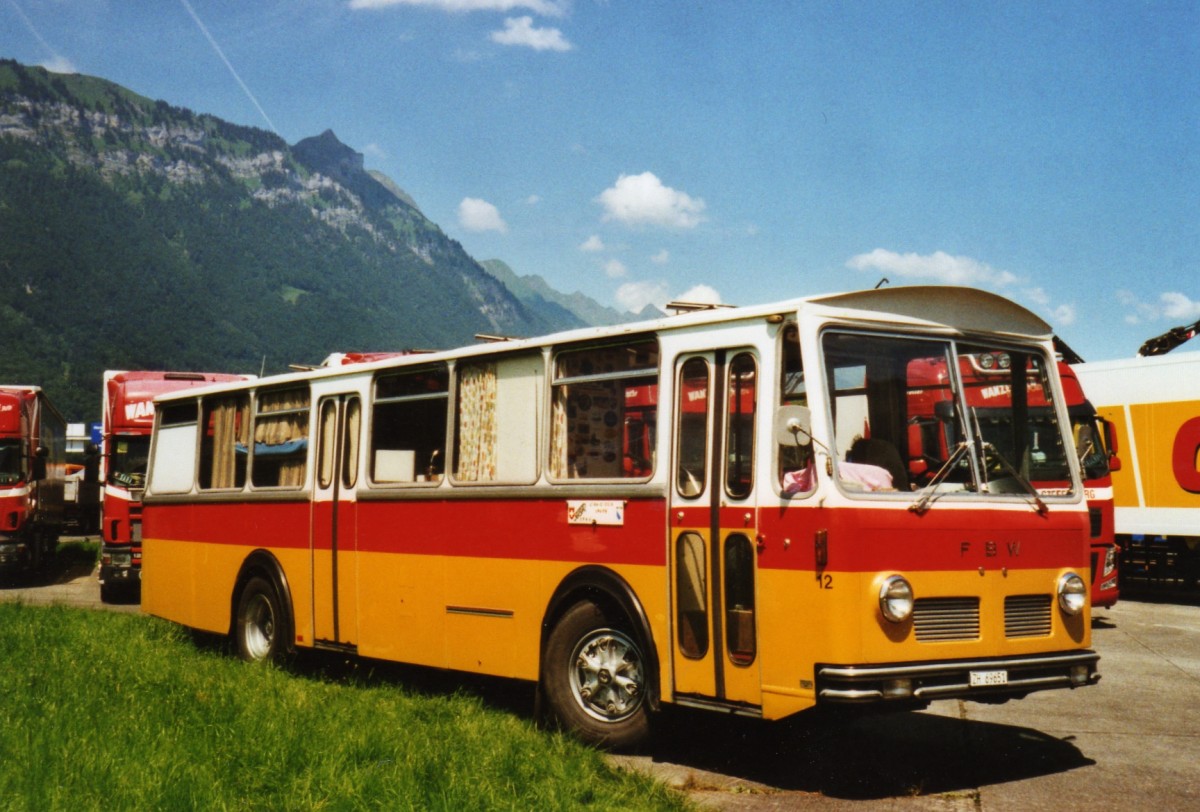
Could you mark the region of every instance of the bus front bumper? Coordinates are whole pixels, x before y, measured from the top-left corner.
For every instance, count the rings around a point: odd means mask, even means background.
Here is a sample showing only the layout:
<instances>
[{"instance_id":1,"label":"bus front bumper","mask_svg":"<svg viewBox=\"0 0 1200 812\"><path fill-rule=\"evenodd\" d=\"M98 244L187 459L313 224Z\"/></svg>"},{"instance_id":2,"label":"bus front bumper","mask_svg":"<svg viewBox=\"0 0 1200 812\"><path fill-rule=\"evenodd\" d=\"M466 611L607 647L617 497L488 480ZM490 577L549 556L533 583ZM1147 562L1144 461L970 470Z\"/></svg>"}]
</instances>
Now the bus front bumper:
<instances>
[{"instance_id":1,"label":"bus front bumper","mask_svg":"<svg viewBox=\"0 0 1200 812\"><path fill-rule=\"evenodd\" d=\"M937 699L958 698L986 702L1000 702L1036 691L1057 688L1075 688L1095 684L1100 678L1097 668L1099 655L1092 650L1018 657L875 665L817 665L817 699L823 703L926 702Z\"/></svg>"}]
</instances>

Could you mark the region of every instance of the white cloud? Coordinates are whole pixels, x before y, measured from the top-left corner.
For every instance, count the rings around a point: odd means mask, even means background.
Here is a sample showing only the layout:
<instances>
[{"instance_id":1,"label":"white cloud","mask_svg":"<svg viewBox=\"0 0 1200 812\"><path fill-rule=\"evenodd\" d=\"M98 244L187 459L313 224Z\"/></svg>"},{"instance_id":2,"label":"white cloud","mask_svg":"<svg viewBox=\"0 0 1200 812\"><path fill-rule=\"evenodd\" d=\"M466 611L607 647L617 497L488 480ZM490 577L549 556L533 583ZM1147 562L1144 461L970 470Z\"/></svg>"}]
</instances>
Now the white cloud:
<instances>
[{"instance_id":1,"label":"white cloud","mask_svg":"<svg viewBox=\"0 0 1200 812\"><path fill-rule=\"evenodd\" d=\"M1123 318L1127 324L1135 325L1147 322L1169 320L1176 323L1183 322L1189 324L1200 319L1200 302L1195 301L1183 293L1171 291L1160 294L1158 303L1143 302L1136 294L1127 290L1118 290L1114 293L1118 303L1129 310Z\"/></svg>"},{"instance_id":2,"label":"white cloud","mask_svg":"<svg viewBox=\"0 0 1200 812\"><path fill-rule=\"evenodd\" d=\"M702 199L695 198L666 186L652 173L647 171L639 175L620 175L614 186L602 192L597 199L605 209L604 220L614 220L629 225L651 225L675 228L693 228L705 219L703 215L706 205Z\"/></svg>"},{"instance_id":3,"label":"white cloud","mask_svg":"<svg viewBox=\"0 0 1200 812\"><path fill-rule=\"evenodd\" d=\"M669 263L670 255L667 249L662 249L651 257L651 261L656 264L663 265Z\"/></svg>"},{"instance_id":4,"label":"white cloud","mask_svg":"<svg viewBox=\"0 0 1200 812\"><path fill-rule=\"evenodd\" d=\"M41 63L41 67L52 73L61 74L77 74L78 70L71 60L65 57L56 55L56 56Z\"/></svg>"},{"instance_id":5,"label":"white cloud","mask_svg":"<svg viewBox=\"0 0 1200 812\"><path fill-rule=\"evenodd\" d=\"M1041 306L1047 306L1050 302L1050 298L1043 288L1038 287L1024 289L1024 295L1030 300Z\"/></svg>"},{"instance_id":6,"label":"white cloud","mask_svg":"<svg viewBox=\"0 0 1200 812\"><path fill-rule=\"evenodd\" d=\"M520 9L525 10L544 16L558 17L564 15L568 3L551 0L351 0L348 6L352 9L378 9L401 5L423 7L454 13L463 13L479 11L510 12Z\"/></svg>"},{"instance_id":7,"label":"white cloud","mask_svg":"<svg viewBox=\"0 0 1200 812\"><path fill-rule=\"evenodd\" d=\"M363 147L363 153L377 159L383 159L387 157L387 153L379 144L372 142Z\"/></svg>"},{"instance_id":8,"label":"white cloud","mask_svg":"<svg viewBox=\"0 0 1200 812\"><path fill-rule=\"evenodd\" d=\"M926 280L938 283L982 287L1004 287L1017 281L1017 276L1007 271L999 270L969 257L953 256L940 251L924 256L913 253L901 254L883 249L876 249L871 252L853 257L846 263L847 267L855 270L885 273L909 278Z\"/></svg>"},{"instance_id":9,"label":"white cloud","mask_svg":"<svg viewBox=\"0 0 1200 812\"><path fill-rule=\"evenodd\" d=\"M1180 321L1190 322L1200 319L1200 302L1194 301L1183 294L1178 292L1165 292L1159 296L1163 307L1163 314L1168 318Z\"/></svg>"},{"instance_id":10,"label":"white cloud","mask_svg":"<svg viewBox=\"0 0 1200 812\"><path fill-rule=\"evenodd\" d=\"M1057 329L1074 323L1076 319L1076 309L1074 305L1068 304L1063 304L1055 307L1051 310L1051 322Z\"/></svg>"},{"instance_id":11,"label":"white cloud","mask_svg":"<svg viewBox=\"0 0 1200 812\"><path fill-rule=\"evenodd\" d=\"M541 201L541 197L536 194L532 194L527 197L525 202L529 205L532 206L539 204Z\"/></svg>"},{"instance_id":12,"label":"white cloud","mask_svg":"<svg viewBox=\"0 0 1200 812\"><path fill-rule=\"evenodd\" d=\"M600 252L605 250L605 246L599 235L592 235L579 246L580 250L584 252Z\"/></svg>"},{"instance_id":13,"label":"white cloud","mask_svg":"<svg viewBox=\"0 0 1200 812\"><path fill-rule=\"evenodd\" d=\"M489 37L492 41L502 45L528 47L537 51L554 51L563 52L572 50L574 46L565 38L558 28L538 28L534 26L532 16L505 19L504 30L492 32Z\"/></svg>"},{"instance_id":14,"label":"white cloud","mask_svg":"<svg viewBox=\"0 0 1200 812\"><path fill-rule=\"evenodd\" d=\"M700 284L689 289L676 297L679 301L700 304L708 304L713 305L722 304L722 298L719 292L709 285Z\"/></svg>"},{"instance_id":15,"label":"white cloud","mask_svg":"<svg viewBox=\"0 0 1200 812\"><path fill-rule=\"evenodd\" d=\"M623 278L629 274L627 268L620 260L612 259L605 263L605 272L608 277L614 279L619 278Z\"/></svg>"},{"instance_id":16,"label":"white cloud","mask_svg":"<svg viewBox=\"0 0 1200 812\"><path fill-rule=\"evenodd\" d=\"M507 226L496 207L492 204L481 199L471 198L464 198L458 208L459 223L463 228L474 232L495 231L501 233L507 233Z\"/></svg>"},{"instance_id":17,"label":"white cloud","mask_svg":"<svg viewBox=\"0 0 1200 812\"><path fill-rule=\"evenodd\" d=\"M653 305L663 310L669 298L666 284L662 282L629 282L620 286L615 295L617 303L624 309L634 313L639 312L648 305Z\"/></svg>"}]
</instances>

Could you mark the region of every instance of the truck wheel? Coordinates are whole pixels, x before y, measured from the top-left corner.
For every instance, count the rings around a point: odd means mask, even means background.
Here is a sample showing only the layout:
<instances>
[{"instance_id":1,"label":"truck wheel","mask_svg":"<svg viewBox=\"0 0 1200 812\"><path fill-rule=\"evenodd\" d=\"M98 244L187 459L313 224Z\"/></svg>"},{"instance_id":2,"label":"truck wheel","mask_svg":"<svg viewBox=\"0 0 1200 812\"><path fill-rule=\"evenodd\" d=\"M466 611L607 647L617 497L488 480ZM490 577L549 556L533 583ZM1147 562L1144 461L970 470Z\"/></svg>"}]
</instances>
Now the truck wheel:
<instances>
[{"instance_id":1,"label":"truck wheel","mask_svg":"<svg viewBox=\"0 0 1200 812\"><path fill-rule=\"evenodd\" d=\"M625 624L589 600L573 606L561 617L548 638L544 653L542 673L543 690L550 709L561 724L587 743L606 748L627 748L643 740L649 731L648 707L645 699L648 677L643 650L635 635L624 628Z\"/></svg>"},{"instance_id":2,"label":"truck wheel","mask_svg":"<svg viewBox=\"0 0 1200 812\"><path fill-rule=\"evenodd\" d=\"M238 656L245 661L283 663L287 652L289 622L275 586L269 579L255 575L247 581L241 592L237 606L235 633Z\"/></svg>"}]
</instances>

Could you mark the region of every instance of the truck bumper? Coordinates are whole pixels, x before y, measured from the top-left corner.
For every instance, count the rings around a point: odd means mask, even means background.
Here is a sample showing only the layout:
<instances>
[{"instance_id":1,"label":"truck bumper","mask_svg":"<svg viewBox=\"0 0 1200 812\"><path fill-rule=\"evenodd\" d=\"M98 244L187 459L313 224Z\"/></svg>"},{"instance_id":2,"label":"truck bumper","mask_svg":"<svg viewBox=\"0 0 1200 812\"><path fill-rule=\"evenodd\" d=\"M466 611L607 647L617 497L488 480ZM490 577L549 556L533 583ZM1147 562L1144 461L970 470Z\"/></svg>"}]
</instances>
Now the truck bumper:
<instances>
[{"instance_id":1,"label":"truck bumper","mask_svg":"<svg viewBox=\"0 0 1200 812\"><path fill-rule=\"evenodd\" d=\"M99 573L99 582L104 590L132 590L140 587L141 573L141 551L128 545L103 545L101 551L101 559Z\"/></svg>"}]
</instances>

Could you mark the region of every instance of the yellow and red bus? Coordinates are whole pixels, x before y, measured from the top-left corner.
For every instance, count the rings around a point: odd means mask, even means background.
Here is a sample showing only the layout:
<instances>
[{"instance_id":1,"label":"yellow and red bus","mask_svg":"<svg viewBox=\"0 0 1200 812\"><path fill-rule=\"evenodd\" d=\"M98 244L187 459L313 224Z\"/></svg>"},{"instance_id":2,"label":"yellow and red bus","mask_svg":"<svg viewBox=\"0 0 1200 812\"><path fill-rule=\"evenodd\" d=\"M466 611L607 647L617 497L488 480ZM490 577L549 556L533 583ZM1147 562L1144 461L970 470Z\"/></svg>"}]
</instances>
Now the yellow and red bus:
<instances>
[{"instance_id":1,"label":"yellow and red bus","mask_svg":"<svg viewBox=\"0 0 1200 812\"><path fill-rule=\"evenodd\" d=\"M638 324L589 329L225 384L158 397L143 517L143 610L197 629L231 635L245 660L277 660L300 648L327 648L381 659L534 681L553 717L591 743L625 747L647 734L651 713L667 702L774 720L823 705L919 708L940 697L999 702L1043 689L1081 687L1098 681L1098 655L1090 649L1088 512L1048 325L1028 310L993 294L966 288L902 287L807 298L770 305L692 312ZM1008 403L983 416L967 401L959 360L986 355L1010 367ZM942 453L915 442L909 426L934 420L949 444ZM923 364L950 371L939 384L913 372ZM922 399L939 405L908 413Z\"/></svg>"}]
</instances>

